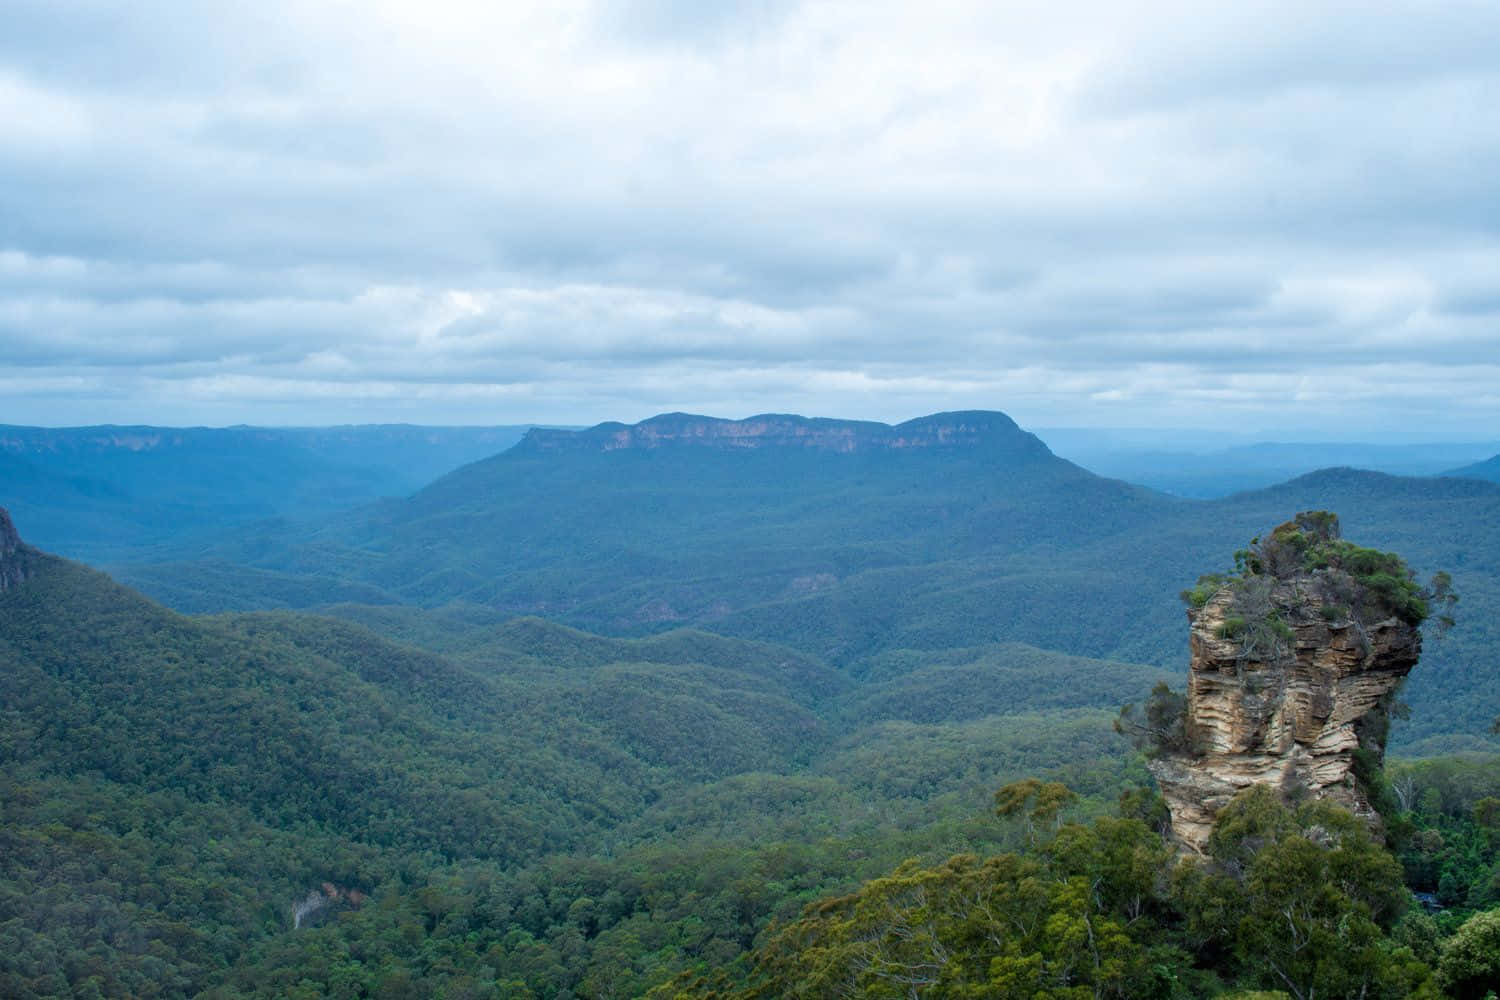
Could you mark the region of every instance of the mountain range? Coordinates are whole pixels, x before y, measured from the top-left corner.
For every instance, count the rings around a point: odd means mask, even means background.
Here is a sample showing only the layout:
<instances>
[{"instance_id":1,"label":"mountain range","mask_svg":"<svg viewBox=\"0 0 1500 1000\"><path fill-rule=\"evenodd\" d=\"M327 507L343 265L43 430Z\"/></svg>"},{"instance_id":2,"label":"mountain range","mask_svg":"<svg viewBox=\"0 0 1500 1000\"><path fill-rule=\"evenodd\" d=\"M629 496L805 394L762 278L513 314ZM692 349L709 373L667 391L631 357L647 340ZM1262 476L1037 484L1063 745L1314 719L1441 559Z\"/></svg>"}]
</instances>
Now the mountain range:
<instances>
[{"instance_id":1,"label":"mountain range","mask_svg":"<svg viewBox=\"0 0 1500 1000\"><path fill-rule=\"evenodd\" d=\"M25 512L0 520L0 994L21 996L638 995L678 974L741 956L767 924L915 858L1013 846L1024 832L989 820L993 789L1025 775L1067 782L1090 811L1149 780L1109 725L1115 708L1178 676L1187 658L1181 589L1299 510L1336 509L1350 538L1402 553L1423 575L1448 569L1462 598L1457 627L1429 645L1406 690L1392 745L1407 756L1493 750L1500 680L1492 664L1500 597L1500 483L1332 468L1237 496L1192 501L1096 474L1060 457L1001 413L942 413L897 425L767 415L738 422L680 414L578 431L531 428L494 454L484 431L456 432L447 459L485 453L404 497L373 498L419 468L425 429L214 434L143 429L20 435L0 495L49 525L64 552L98 551L112 576L34 547ZM1491 793L1485 756L1431 762L1469 784L1456 810ZM334 488L350 467L385 471L348 495ZM1487 884L1477 861L1462 884Z\"/></svg>"},{"instance_id":2,"label":"mountain range","mask_svg":"<svg viewBox=\"0 0 1500 1000\"><path fill-rule=\"evenodd\" d=\"M1267 489L1206 501L1186 500L1094 474L1059 457L1001 413L952 413L891 425L769 415L738 422L672 413L634 425L608 424L582 431L532 430L510 450L457 469L406 499L384 501L319 520L248 525L163 561L113 565L119 578L183 611L348 605L475 605L501 615L537 615L581 628L629 636L685 626L792 646L857 674L871 657L893 650L937 650L1013 641L1075 655L1183 668L1179 591L1207 568L1225 568L1234 549L1303 509L1335 509L1353 537L1404 553L1420 574L1450 571L1464 600L1459 626L1432 650L1407 692L1417 713L1404 739L1482 740L1483 725L1500 710L1500 685L1477 664L1494 646L1500 560L1500 486L1476 479L1396 476L1352 469L1322 470Z\"/></svg>"},{"instance_id":3,"label":"mountain range","mask_svg":"<svg viewBox=\"0 0 1500 1000\"><path fill-rule=\"evenodd\" d=\"M408 494L455 467L505 449L520 439L528 427L451 428L378 425L319 428L172 428L137 426L47 428L0 425L0 502L25 524L28 538L47 549L91 562L140 557L162 542L182 542L257 519L321 515L385 497Z\"/></svg>"}]
</instances>

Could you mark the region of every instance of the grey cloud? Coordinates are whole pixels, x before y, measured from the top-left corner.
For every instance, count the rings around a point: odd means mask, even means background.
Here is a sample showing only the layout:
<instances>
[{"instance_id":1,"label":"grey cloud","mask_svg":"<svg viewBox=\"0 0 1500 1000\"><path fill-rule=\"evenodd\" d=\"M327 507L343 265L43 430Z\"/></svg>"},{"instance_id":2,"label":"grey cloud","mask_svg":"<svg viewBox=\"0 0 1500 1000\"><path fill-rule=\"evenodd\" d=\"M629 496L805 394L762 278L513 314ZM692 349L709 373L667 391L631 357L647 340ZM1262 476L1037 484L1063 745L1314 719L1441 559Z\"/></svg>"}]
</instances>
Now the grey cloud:
<instances>
[{"instance_id":1,"label":"grey cloud","mask_svg":"<svg viewBox=\"0 0 1500 1000\"><path fill-rule=\"evenodd\" d=\"M1256 101L1304 88L1338 92L1353 87L1389 93L1421 82L1474 74L1493 76L1495 46L1500 43L1500 10L1482 0L1462 0L1433 4L1407 0L1377 5L1343 3L1251 2L1224 9L1221 17L1199 18L1187 6L1169 23L1144 18L1141 31L1123 40L1106 64L1078 93L1080 108L1110 114L1163 112L1177 105L1210 101Z\"/></svg>"},{"instance_id":2,"label":"grey cloud","mask_svg":"<svg viewBox=\"0 0 1500 1000\"><path fill-rule=\"evenodd\" d=\"M1030 20L983 5L918 12L902 5L683 5L670 0L567 8L434 4L420 13L376 4L346 25L319 7L289 3L258 8L23 4L0 46L0 100L23 113L0 127L0 384L36 386L35 398L136 399L152 412L209 412L217 397L228 422L267 413L456 413L479 400L499 419L576 423L674 409L785 409L891 418L960 405L1137 422L1181 406L1199 422L1260 411L1288 421L1337 407L1339 392L1365 417L1423 408L1465 386L1466 406L1500 406L1474 387L1474 373L1500 363L1490 322L1500 255L1500 124L1491 113L1500 77L1486 55L1497 17L1485 7L1346 9L1256 8L1255 15L1153 6L1131 22L1112 8L1068 5ZM1287 394L1287 377L1312 369L1324 389ZM1406 380L1400 366L1419 357L1431 367Z\"/></svg>"}]
</instances>

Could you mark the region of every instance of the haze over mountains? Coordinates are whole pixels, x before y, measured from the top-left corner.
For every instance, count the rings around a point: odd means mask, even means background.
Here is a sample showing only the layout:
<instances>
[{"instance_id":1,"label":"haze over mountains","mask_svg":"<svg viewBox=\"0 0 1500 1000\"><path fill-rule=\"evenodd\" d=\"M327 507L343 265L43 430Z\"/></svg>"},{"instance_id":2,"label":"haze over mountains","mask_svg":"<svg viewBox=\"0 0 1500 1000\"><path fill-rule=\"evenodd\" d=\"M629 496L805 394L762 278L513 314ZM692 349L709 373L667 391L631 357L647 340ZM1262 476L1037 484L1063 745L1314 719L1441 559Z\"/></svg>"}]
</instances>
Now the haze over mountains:
<instances>
[{"instance_id":1,"label":"haze over mountains","mask_svg":"<svg viewBox=\"0 0 1500 1000\"><path fill-rule=\"evenodd\" d=\"M1445 474L1455 476L1484 479L1495 482L1500 482L1500 453L1486 460L1452 470Z\"/></svg>"},{"instance_id":2,"label":"haze over mountains","mask_svg":"<svg viewBox=\"0 0 1500 1000\"><path fill-rule=\"evenodd\" d=\"M1478 480L1396 476L1348 469L1316 472L1264 490L1195 502L1098 476L1059 457L1001 413L937 414L896 425L769 415L738 422L671 413L635 425L607 424L581 431L532 430L515 447L455 470L404 500L387 500L324 518L240 527L174 550L168 560L114 563L119 578L187 611L346 605L474 605L498 616L537 615L586 629L633 636L684 625L788 644L850 670L887 651L950 649L1016 641L1069 654L1181 668L1179 590L1249 538L1302 509L1337 509L1353 536L1405 553L1422 574L1449 568L1465 600L1454 635L1430 651L1407 696L1421 710L1398 739L1482 740L1482 726L1500 707L1494 680L1470 661L1494 642L1495 567L1500 566L1500 488Z\"/></svg>"},{"instance_id":3,"label":"haze over mountains","mask_svg":"<svg viewBox=\"0 0 1500 1000\"><path fill-rule=\"evenodd\" d=\"M386 425L316 428L172 428L137 426L46 428L0 425L0 500L24 523L33 544L91 562L134 557L165 541L178 541L248 520L327 513L388 496L406 495L455 467L509 447L523 435L527 427L421 427Z\"/></svg>"},{"instance_id":4,"label":"haze over mountains","mask_svg":"<svg viewBox=\"0 0 1500 1000\"><path fill-rule=\"evenodd\" d=\"M1212 499L1247 490L1265 488L1323 468L1352 467L1398 475L1415 476L1449 475L1494 478L1483 473L1484 463L1475 461L1500 454L1500 439L1468 442L1375 443L1361 442L1284 442L1262 441L1224 447L1222 439L1216 443L1199 442L1192 446L1165 441L1147 445L1132 436L1062 432L1058 436L1063 443L1052 445L1058 453L1101 475L1120 478L1179 496Z\"/></svg>"}]
</instances>

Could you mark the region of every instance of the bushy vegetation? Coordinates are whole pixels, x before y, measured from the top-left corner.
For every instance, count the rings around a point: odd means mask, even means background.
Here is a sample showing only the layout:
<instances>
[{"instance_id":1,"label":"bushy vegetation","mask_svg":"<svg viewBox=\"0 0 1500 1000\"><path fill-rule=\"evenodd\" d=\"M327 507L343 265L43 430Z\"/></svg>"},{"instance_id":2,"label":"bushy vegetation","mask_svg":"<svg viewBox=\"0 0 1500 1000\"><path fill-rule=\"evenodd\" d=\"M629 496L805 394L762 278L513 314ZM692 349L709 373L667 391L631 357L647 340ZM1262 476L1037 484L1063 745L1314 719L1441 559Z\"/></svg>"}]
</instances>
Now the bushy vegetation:
<instances>
[{"instance_id":1,"label":"bushy vegetation","mask_svg":"<svg viewBox=\"0 0 1500 1000\"><path fill-rule=\"evenodd\" d=\"M1426 587L1420 586L1404 560L1396 554L1358 546L1342 538L1338 516L1327 510L1305 511L1234 553L1235 573L1204 574L1193 587L1180 592L1183 600L1195 613L1220 594L1228 594L1227 612L1215 629L1216 637L1237 642L1242 660L1274 662L1291 657L1294 632L1287 618L1304 618L1314 613L1329 623L1349 623L1361 631L1391 617L1412 626L1421 625L1437 607L1437 632L1442 635L1455 624L1450 612L1458 599L1448 572L1437 572Z\"/></svg>"},{"instance_id":2,"label":"bushy vegetation","mask_svg":"<svg viewBox=\"0 0 1500 1000\"><path fill-rule=\"evenodd\" d=\"M1215 593L1228 588L1236 614L1221 626L1222 638L1243 638L1251 644L1259 637L1265 648L1275 648L1277 636L1283 641L1290 638L1290 630L1278 619L1270 597L1276 582L1309 576L1322 615L1330 620L1352 619L1366 626L1391 617L1411 625L1421 625L1437 606L1440 626L1445 630L1455 624L1449 612L1458 599L1450 573L1439 571L1425 588L1417 583L1414 571L1396 554L1359 546L1342 538L1338 515L1326 510L1305 511L1234 554L1235 574L1207 574L1181 596L1193 608L1202 608ZM1268 624L1271 640L1255 635L1258 622Z\"/></svg>"},{"instance_id":3,"label":"bushy vegetation","mask_svg":"<svg viewBox=\"0 0 1500 1000\"><path fill-rule=\"evenodd\" d=\"M1168 754L1179 755L1197 755L1200 750L1199 739L1189 718L1187 697L1164 682L1158 682L1145 702L1139 706L1134 703L1128 703L1122 707L1114 723L1115 731L1125 736L1136 749L1153 758Z\"/></svg>"},{"instance_id":4,"label":"bushy vegetation","mask_svg":"<svg viewBox=\"0 0 1500 1000\"><path fill-rule=\"evenodd\" d=\"M1449 938L1432 928L1401 884L1401 868L1356 817L1317 801L1290 810L1268 788L1252 787L1222 810L1206 857L1176 864L1173 850L1148 823L1150 797L1122 795L1122 813L1085 821L1064 814L1072 797L1056 783L1027 781L1000 790L997 811L1030 831L1032 846L1016 853L957 855L934 867L911 861L851 894L810 904L800 917L771 928L744 959L704 974L686 975L652 995L665 998L871 997L1144 998L1275 995L1298 997L1438 997L1440 984L1459 991L1488 969L1491 914L1475 917Z\"/></svg>"},{"instance_id":5,"label":"bushy vegetation","mask_svg":"<svg viewBox=\"0 0 1500 1000\"><path fill-rule=\"evenodd\" d=\"M1013 647L981 649L925 670L895 653L882 670L894 696L865 700L822 661L780 646L684 630L635 640L598 637L538 620L405 618L412 637L445 637L448 654L393 642L352 623L281 612L189 618L170 612L79 566L39 556L36 575L0 597L0 996L299 996L500 995L558 997L638 993L684 969L739 954L772 916L792 917L808 899L845 890L915 854L934 862L956 849L999 849L1011 835L979 815L991 789L1005 778L1036 772L1095 793L1145 778L1114 745L1104 708L1121 684L1148 684L1156 672ZM978 716L948 688L947 666L978 683L1006 685ZM1073 690L1060 700L1039 675L1055 668ZM297 927L291 908L314 895L319 903ZM896 711L901 700L930 704L920 712Z\"/></svg>"}]
</instances>

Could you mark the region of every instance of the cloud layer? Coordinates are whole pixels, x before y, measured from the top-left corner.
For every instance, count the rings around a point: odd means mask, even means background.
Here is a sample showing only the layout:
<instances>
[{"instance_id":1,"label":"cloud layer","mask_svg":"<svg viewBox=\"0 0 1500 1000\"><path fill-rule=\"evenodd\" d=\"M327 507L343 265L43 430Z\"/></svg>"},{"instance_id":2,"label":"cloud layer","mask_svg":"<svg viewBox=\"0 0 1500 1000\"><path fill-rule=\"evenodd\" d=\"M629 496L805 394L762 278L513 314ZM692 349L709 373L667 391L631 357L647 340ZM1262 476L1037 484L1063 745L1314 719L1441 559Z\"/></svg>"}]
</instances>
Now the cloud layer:
<instances>
[{"instance_id":1,"label":"cloud layer","mask_svg":"<svg viewBox=\"0 0 1500 1000\"><path fill-rule=\"evenodd\" d=\"M1200 5L764 2L727 6L659 0L493 4L458 2L183 4L18 0L0 41L0 390L4 422L592 422L684 408L735 417L770 409L893 420L944 408L999 407L1028 424L1106 424L1491 435L1500 422L1500 70L1500 8L1490 3Z\"/></svg>"}]
</instances>

